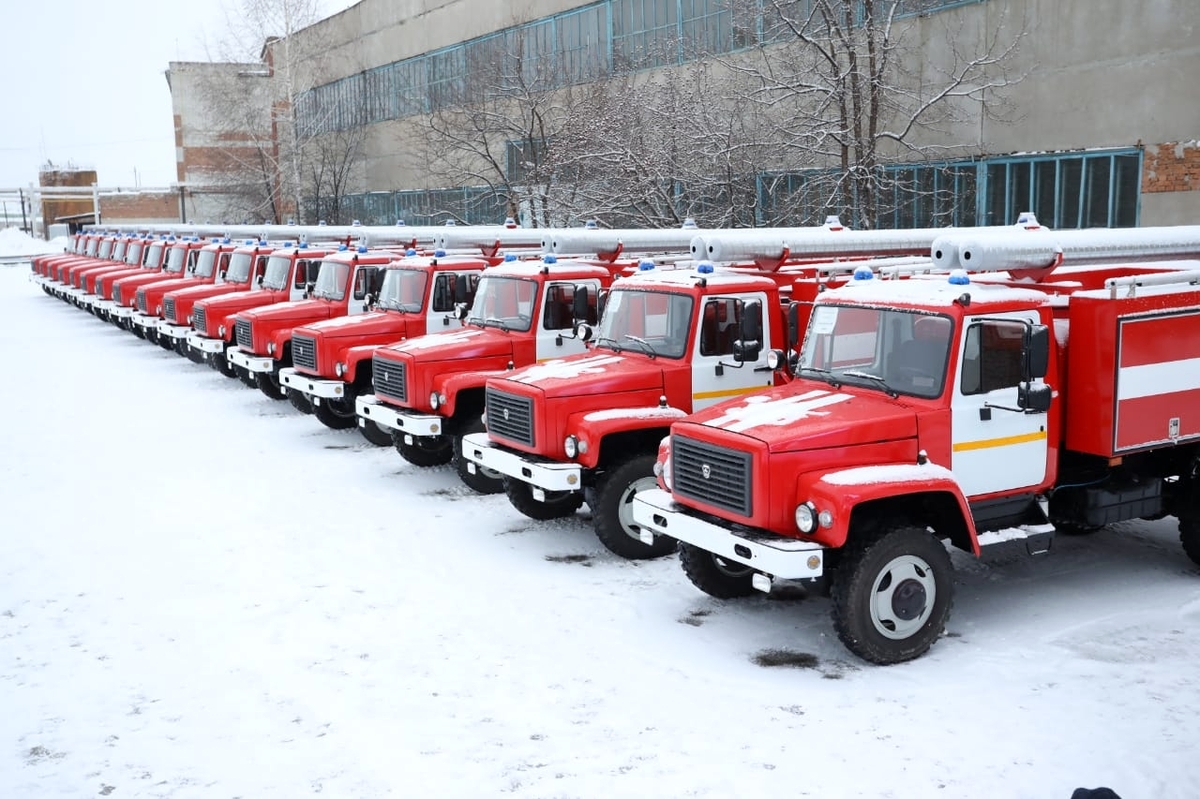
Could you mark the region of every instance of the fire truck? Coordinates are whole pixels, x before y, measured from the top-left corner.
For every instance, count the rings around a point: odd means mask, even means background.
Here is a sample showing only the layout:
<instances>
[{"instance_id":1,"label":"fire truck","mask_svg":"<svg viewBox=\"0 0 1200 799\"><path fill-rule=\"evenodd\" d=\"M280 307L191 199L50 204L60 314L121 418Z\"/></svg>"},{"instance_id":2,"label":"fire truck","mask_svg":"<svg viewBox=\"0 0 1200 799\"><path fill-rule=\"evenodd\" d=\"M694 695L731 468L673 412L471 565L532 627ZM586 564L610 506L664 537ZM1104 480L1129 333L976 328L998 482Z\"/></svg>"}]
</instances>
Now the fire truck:
<instances>
[{"instance_id":1,"label":"fire truck","mask_svg":"<svg viewBox=\"0 0 1200 799\"><path fill-rule=\"evenodd\" d=\"M834 627L844 646L867 661L886 665L919 657L942 635L952 606L953 578L947 545L978 556L987 547L1022 543L1033 554L1048 552L1056 529L1088 530L1123 520L1178 516L1185 552L1200 564L1200 260L1200 228L1148 228L1143 230L956 232L934 242L930 262L901 281L863 268L844 286L818 295L791 383L713 406L673 422L655 467L661 487L637 492L630 514L646 541L665 535L679 539L682 570L700 590L722 599L770 590L777 579L827 579Z\"/></svg>"},{"instance_id":2,"label":"fire truck","mask_svg":"<svg viewBox=\"0 0 1200 799\"><path fill-rule=\"evenodd\" d=\"M162 280L143 285L136 290L137 312L133 314L129 321L138 335L169 350L174 347L174 339L159 336L159 325L168 309L165 296L170 292L181 291L195 287L210 288L219 282L228 270L231 257L236 246L228 236L213 240L198 249L193 263L188 264L185 275L178 277L165 276Z\"/></svg>"},{"instance_id":3,"label":"fire truck","mask_svg":"<svg viewBox=\"0 0 1200 799\"><path fill-rule=\"evenodd\" d=\"M148 272L148 270L113 281L111 297L113 304L109 311L109 319L123 329L130 330L140 337L145 337L144 329L133 324L134 315L144 315L147 307L144 288L166 281L176 281L185 279L195 265L198 251L210 242L197 236L173 237L166 239L167 246L161 271Z\"/></svg>"},{"instance_id":4,"label":"fire truck","mask_svg":"<svg viewBox=\"0 0 1200 799\"><path fill-rule=\"evenodd\" d=\"M126 269L92 274L86 278L87 288L91 290L91 295L84 298L84 302L94 315L106 321L113 321L112 312L117 305L113 300L113 287L116 281L127 277L160 273L165 263L170 247L167 234L158 234L157 238L148 237L143 247L140 266L129 265Z\"/></svg>"}]
</instances>

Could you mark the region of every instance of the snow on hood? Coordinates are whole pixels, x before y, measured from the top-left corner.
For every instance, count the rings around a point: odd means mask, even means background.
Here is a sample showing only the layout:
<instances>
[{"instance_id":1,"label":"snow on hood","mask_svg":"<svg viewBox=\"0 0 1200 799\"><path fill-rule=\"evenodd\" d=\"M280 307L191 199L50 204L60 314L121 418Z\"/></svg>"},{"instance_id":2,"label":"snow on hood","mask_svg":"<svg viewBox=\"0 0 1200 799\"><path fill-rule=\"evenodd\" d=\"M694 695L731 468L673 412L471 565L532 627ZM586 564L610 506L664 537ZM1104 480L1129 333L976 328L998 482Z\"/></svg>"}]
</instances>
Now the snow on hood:
<instances>
[{"instance_id":1,"label":"snow on hood","mask_svg":"<svg viewBox=\"0 0 1200 799\"><path fill-rule=\"evenodd\" d=\"M663 390L663 377L661 368L652 360L609 353L589 353L550 360L511 372L505 378L522 384L535 386L550 395L561 397L589 395L613 395L627 392L653 390L657 393Z\"/></svg>"},{"instance_id":2,"label":"snow on hood","mask_svg":"<svg viewBox=\"0 0 1200 799\"><path fill-rule=\"evenodd\" d=\"M855 393L814 388L805 390L804 385L794 383L713 406L690 416L687 421L744 435L763 441L773 451L795 451L844 446L917 437L915 413L900 401L892 400L881 394Z\"/></svg>"},{"instance_id":3,"label":"snow on hood","mask_svg":"<svg viewBox=\"0 0 1200 799\"><path fill-rule=\"evenodd\" d=\"M587 374L599 374L605 371L604 366L621 362L621 356L614 355L588 355L583 357L555 359L527 367L509 376L509 379L528 384L544 380L569 380Z\"/></svg>"},{"instance_id":4,"label":"snow on hood","mask_svg":"<svg viewBox=\"0 0 1200 799\"><path fill-rule=\"evenodd\" d=\"M467 328L459 331L432 333L403 340L388 347L393 351L406 353L416 359L424 361L460 360L512 356L513 342L511 337L494 329ZM464 364L463 369L471 368L469 364Z\"/></svg>"}]
</instances>

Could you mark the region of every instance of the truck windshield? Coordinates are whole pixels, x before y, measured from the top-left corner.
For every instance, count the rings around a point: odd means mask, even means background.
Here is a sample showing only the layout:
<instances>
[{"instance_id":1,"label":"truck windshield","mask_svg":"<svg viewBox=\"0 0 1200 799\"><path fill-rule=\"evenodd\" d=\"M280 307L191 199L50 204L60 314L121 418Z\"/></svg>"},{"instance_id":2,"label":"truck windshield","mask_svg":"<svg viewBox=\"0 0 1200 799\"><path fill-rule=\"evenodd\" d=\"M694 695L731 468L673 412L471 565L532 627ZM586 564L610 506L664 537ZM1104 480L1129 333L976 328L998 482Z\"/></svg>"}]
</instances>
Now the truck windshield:
<instances>
[{"instance_id":1,"label":"truck windshield","mask_svg":"<svg viewBox=\"0 0 1200 799\"><path fill-rule=\"evenodd\" d=\"M166 271L172 273L179 273L183 271L188 251L186 247L176 246L169 251L167 262Z\"/></svg>"},{"instance_id":2,"label":"truck windshield","mask_svg":"<svg viewBox=\"0 0 1200 799\"><path fill-rule=\"evenodd\" d=\"M596 346L609 348L618 351L626 350L646 352L650 349L654 355L677 359L685 355L692 325L694 301L691 296L666 292L621 289L612 291L595 339Z\"/></svg>"},{"instance_id":3,"label":"truck windshield","mask_svg":"<svg viewBox=\"0 0 1200 799\"><path fill-rule=\"evenodd\" d=\"M876 388L889 393L931 398L941 395L946 376L953 323L949 317L913 311L850 306L819 305L814 308L798 369L800 376L821 379L838 384L842 382Z\"/></svg>"},{"instance_id":4,"label":"truck windshield","mask_svg":"<svg viewBox=\"0 0 1200 799\"><path fill-rule=\"evenodd\" d=\"M202 250L199 254L194 272L194 277L208 277L212 275L216 258L216 252L208 250Z\"/></svg>"},{"instance_id":5,"label":"truck windshield","mask_svg":"<svg viewBox=\"0 0 1200 799\"><path fill-rule=\"evenodd\" d=\"M234 253L231 258L229 266L226 271L225 282L234 283L243 283L247 281L249 277L252 261L252 255L249 253Z\"/></svg>"},{"instance_id":6,"label":"truck windshield","mask_svg":"<svg viewBox=\"0 0 1200 799\"><path fill-rule=\"evenodd\" d=\"M98 257L104 259L108 259L112 251L113 243L109 240L105 239L99 246Z\"/></svg>"},{"instance_id":7,"label":"truck windshield","mask_svg":"<svg viewBox=\"0 0 1200 799\"><path fill-rule=\"evenodd\" d=\"M132 242L127 248L124 260L124 264L135 266L140 264L143 246L140 242Z\"/></svg>"},{"instance_id":8,"label":"truck windshield","mask_svg":"<svg viewBox=\"0 0 1200 799\"><path fill-rule=\"evenodd\" d=\"M99 243L98 239L92 238L88 243L85 251L86 255L90 256L94 256L96 254Z\"/></svg>"},{"instance_id":9,"label":"truck windshield","mask_svg":"<svg viewBox=\"0 0 1200 799\"><path fill-rule=\"evenodd\" d=\"M282 256L273 256L269 258L263 281L263 287L273 290L284 290L287 286L293 258L284 254Z\"/></svg>"},{"instance_id":10,"label":"truck windshield","mask_svg":"<svg viewBox=\"0 0 1200 799\"><path fill-rule=\"evenodd\" d=\"M348 264L338 261L326 260L321 263L313 291L313 296L334 301L339 301L345 298L347 280L350 268Z\"/></svg>"},{"instance_id":11,"label":"truck windshield","mask_svg":"<svg viewBox=\"0 0 1200 799\"><path fill-rule=\"evenodd\" d=\"M144 263L148 268L157 269L161 264L162 244L152 244L149 248Z\"/></svg>"},{"instance_id":12,"label":"truck windshield","mask_svg":"<svg viewBox=\"0 0 1200 799\"><path fill-rule=\"evenodd\" d=\"M124 257L127 245L126 241L122 240L117 242L115 245L111 256L113 260L122 261Z\"/></svg>"},{"instance_id":13,"label":"truck windshield","mask_svg":"<svg viewBox=\"0 0 1200 799\"><path fill-rule=\"evenodd\" d=\"M467 319L468 323L498 327L504 330L528 331L531 327L537 295L538 283L530 279L506 277L483 277L480 281L473 305Z\"/></svg>"},{"instance_id":14,"label":"truck windshield","mask_svg":"<svg viewBox=\"0 0 1200 799\"><path fill-rule=\"evenodd\" d=\"M394 268L385 271L378 304L379 307L414 313L423 309L425 291L428 280L428 273L423 270L400 268Z\"/></svg>"}]
</instances>

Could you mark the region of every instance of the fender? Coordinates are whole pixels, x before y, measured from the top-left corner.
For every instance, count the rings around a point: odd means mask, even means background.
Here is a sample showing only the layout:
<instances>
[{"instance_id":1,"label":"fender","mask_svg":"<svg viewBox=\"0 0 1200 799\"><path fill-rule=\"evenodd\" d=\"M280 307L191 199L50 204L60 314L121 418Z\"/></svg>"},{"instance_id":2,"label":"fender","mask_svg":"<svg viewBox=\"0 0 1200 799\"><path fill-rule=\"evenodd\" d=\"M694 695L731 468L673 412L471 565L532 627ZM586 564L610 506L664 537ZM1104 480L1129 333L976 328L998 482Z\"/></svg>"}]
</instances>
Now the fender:
<instances>
[{"instance_id":1,"label":"fender","mask_svg":"<svg viewBox=\"0 0 1200 799\"><path fill-rule=\"evenodd\" d=\"M504 376L510 372L507 368L498 370L474 371L444 373L434 378L433 385L435 390L446 398L445 403L438 409L437 413L445 417L455 416L457 400L459 393L471 389L484 387L488 378ZM422 399L422 405L426 400Z\"/></svg>"},{"instance_id":2,"label":"fender","mask_svg":"<svg viewBox=\"0 0 1200 799\"><path fill-rule=\"evenodd\" d=\"M849 531L849 524L854 507L871 501L922 494L943 493L952 497L964 523L970 550L977 558L981 553L972 515L960 486L950 469L930 463L923 464L899 463L852 468L830 472L812 472L801 475L798 479L796 495L798 502L812 502L818 513L827 510L833 514L833 522L829 528L818 527L812 538L830 547L839 547L845 544Z\"/></svg>"},{"instance_id":3,"label":"fender","mask_svg":"<svg viewBox=\"0 0 1200 799\"><path fill-rule=\"evenodd\" d=\"M355 382L359 368L364 360L370 362L378 345L372 344L351 347L340 353L337 358L345 364L346 369L341 378L344 382L351 384Z\"/></svg>"},{"instance_id":4,"label":"fender","mask_svg":"<svg viewBox=\"0 0 1200 799\"><path fill-rule=\"evenodd\" d=\"M604 438L614 434L653 430L661 431L661 437L668 435L671 423L688 414L679 408L654 406L650 407L605 409L570 414L565 430L587 444L587 452L581 451L574 461L584 468L595 468L598 464Z\"/></svg>"}]
</instances>

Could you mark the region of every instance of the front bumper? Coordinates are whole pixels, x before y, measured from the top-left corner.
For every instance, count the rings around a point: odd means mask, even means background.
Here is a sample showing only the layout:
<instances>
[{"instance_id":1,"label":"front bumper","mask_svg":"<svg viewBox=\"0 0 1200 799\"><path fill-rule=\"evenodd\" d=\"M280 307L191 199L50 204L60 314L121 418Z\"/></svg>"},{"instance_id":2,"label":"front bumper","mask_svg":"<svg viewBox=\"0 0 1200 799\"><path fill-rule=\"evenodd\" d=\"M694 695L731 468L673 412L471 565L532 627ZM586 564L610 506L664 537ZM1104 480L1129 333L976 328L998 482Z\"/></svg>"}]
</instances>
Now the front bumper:
<instances>
[{"instance_id":1,"label":"front bumper","mask_svg":"<svg viewBox=\"0 0 1200 799\"><path fill-rule=\"evenodd\" d=\"M183 325L173 324L165 320L158 320L157 329L160 336L165 336L174 340L185 339L193 329L190 325Z\"/></svg>"},{"instance_id":2,"label":"front bumper","mask_svg":"<svg viewBox=\"0 0 1200 799\"><path fill-rule=\"evenodd\" d=\"M495 445L489 438L487 433L473 433L463 437L462 453L468 460L495 471L548 491L572 491L582 489L582 468L576 464L545 460L536 460L525 454L514 452Z\"/></svg>"},{"instance_id":3,"label":"front bumper","mask_svg":"<svg viewBox=\"0 0 1200 799\"><path fill-rule=\"evenodd\" d=\"M366 395L356 398L356 412L358 416L376 423L381 428L400 431L415 437L433 437L442 435L444 418L434 415L419 415L383 404L373 395Z\"/></svg>"},{"instance_id":4,"label":"front bumper","mask_svg":"<svg viewBox=\"0 0 1200 799\"><path fill-rule=\"evenodd\" d=\"M276 362L272 356L258 356L248 353L236 348L231 348L226 355L227 359L230 363L245 369L253 373L264 373L269 374L274 372Z\"/></svg>"},{"instance_id":5,"label":"front bumper","mask_svg":"<svg viewBox=\"0 0 1200 799\"><path fill-rule=\"evenodd\" d=\"M97 299L93 302L93 308L96 313L100 315L107 315L111 314L115 307L115 303L110 300Z\"/></svg>"},{"instance_id":6,"label":"front bumper","mask_svg":"<svg viewBox=\"0 0 1200 799\"><path fill-rule=\"evenodd\" d=\"M112 318L121 319L129 319L138 313L134 307L130 306L117 306L114 304L110 314Z\"/></svg>"},{"instance_id":7,"label":"front bumper","mask_svg":"<svg viewBox=\"0 0 1200 799\"><path fill-rule=\"evenodd\" d=\"M289 367L280 370L279 375L280 383L289 388L299 391L307 396L328 399L343 399L346 395L346 385L343 381L314 378L300 373L294 368Z\"/></svg>"},{"instance_id":8,"label":"front bumper","mask_svg":"<svg viewBox=\"0 0 1200 799\"><path fill-rule=\"evenodd\" d=\"M742 564L777 578L788 579L810 579L822 576L825 548L817 544L758 531L736 531L688 514L671 499L671 493L656 488L638 492L632 499L632 520L642 527L642 535L665 535L701 548L724 559Z\"/></svg>"},{"instance_id":9,"label":"front bumper","mask_svg":"<svg viewBox=\"0 0 1200 799\"><path fill-rule=\"evenodd\" d=\"M189 345L193 350L210 354L216 354L223 353L226 345L223 340L208 337L195 330L190 330L187 334L186 338Z\"/></svg>"},{"instance_id":10,"label":"front bumper","mask_svg":"<svg viewBox=\"0 0 1200 799\"><path fill-rule=\"evenodd\" d=\"M156 316L135 312L130 319L132 325L147 331L156 330L158 324L161 320Z\"/></svg>"}]
</instances>

